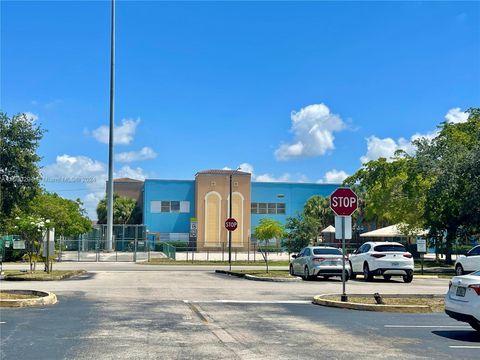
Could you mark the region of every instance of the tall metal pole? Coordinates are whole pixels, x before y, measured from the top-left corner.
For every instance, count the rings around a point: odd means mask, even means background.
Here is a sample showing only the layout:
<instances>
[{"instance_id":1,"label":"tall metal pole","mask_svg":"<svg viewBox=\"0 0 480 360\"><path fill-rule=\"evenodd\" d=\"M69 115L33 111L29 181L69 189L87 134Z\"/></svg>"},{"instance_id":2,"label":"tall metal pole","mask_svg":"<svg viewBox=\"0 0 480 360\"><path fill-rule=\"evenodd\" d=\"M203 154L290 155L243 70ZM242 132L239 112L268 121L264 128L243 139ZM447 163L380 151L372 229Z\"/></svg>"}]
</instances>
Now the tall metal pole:
<instances>
[{"instance_id":1,"label":"tall metal pole","mask_svg":"<svg viewBox=\"0 0 480 360\"><path fill-rule=\"evenodd\" d=\"M342 255L343 253L342 260L342 292L341 301L343 302L347 302L348 298L346 294L345 281L346 283L345 263L345 216L341 216L342 230Z\"/></svg>"},{"instance_id":2,"label":"tall metal pole","mask_svg":"<svg viewBox=\"0 0 480 360\"><path fill-rule=\"evenodd\" d=\"M111 50L110 73L110 112L109 135L109 165L108 172L107 195L107 226L106 249L108 251L112 251L113 237L113 153L114 131L114 74L115 52L115 0L111 0Z\"/></svg>"},{"instance_id":3,"label":"tall metal pole","mask_svg":"<svg viewBox=\"0 0 480 360\"><path fill-rule=\"evenodd\" d=\"M228 247L229 255L229 268L231 272L231 266L232 266L231 262L232 254L232 231L229 231L228 234L228 239L229 245L228 243L229 249ZM230 178L229 197L229 218L232 218L232 174L230 174Z\"/></svg>"}]
</instances>

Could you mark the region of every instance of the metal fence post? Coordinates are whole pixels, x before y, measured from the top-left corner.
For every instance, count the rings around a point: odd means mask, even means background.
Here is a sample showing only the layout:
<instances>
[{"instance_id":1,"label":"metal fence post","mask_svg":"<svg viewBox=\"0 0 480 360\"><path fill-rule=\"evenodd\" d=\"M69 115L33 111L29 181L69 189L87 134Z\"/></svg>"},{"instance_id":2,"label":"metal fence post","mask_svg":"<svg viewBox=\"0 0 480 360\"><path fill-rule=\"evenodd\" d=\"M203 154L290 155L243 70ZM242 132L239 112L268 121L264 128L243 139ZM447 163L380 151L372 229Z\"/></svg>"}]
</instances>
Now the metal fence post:
<instances>
[{"instance_id":1,"label":"metal fence post","mask_svg":"<svg viewBox=\"0 0 480 360\"><path fill-rule=\"evenodd\" d=\"M194 251L192 248L192 265L194 262Z\"/></svg>"},{"instance_id":2,"label":"metal fence post","mask_svg":"<svg viewBox=\"0 0 480 360\"><path fill-rule=\"evenodd\" d=\"M222 263L224 260L224 243L222 243Z\"/></svg>"},{"instance_id":3,"label":"metal fence post","mask_svg":"<svg viewBox=\"0 0 480 360\"><path fill-rule=\"evenodd\" d=\"M99 239L97 236L96 243L96 262L100 261L99 260L99 249L100 251L99 246L100 248L99 243Z\"/></svg>"},{"instance_id":4,"label":"metal fence post","mask_svg":"<svg viewBox=\"0 0 480 360\"><path fill-rule=\"evenodd\" d=\"M81 237L81 234L78 238L78 249L77 247L78 252L77 261L80 262L80 244L82 235Z\"/></svg>"},{"instance_id":5,"label":"metal fence post","mask_svg":"<svg viewBox=\"0 0 480 360\"><path fill-rule=\"evenodd\" d=\"M252 244L254 245L253 253L254 255L254 259L253 261L255 264L256 260L256 243Z\"/></svg>"},{"instance_id":6,"label":"metal fence post","mask_svg":"<svg viewBox=\"0 0 480 360\"><path fill-rule=\"evenodd\" d=\"M134 242L134 254L133 261L136 262L137 258L137 240L135 237Z\"/></svg>"}]
</instances>

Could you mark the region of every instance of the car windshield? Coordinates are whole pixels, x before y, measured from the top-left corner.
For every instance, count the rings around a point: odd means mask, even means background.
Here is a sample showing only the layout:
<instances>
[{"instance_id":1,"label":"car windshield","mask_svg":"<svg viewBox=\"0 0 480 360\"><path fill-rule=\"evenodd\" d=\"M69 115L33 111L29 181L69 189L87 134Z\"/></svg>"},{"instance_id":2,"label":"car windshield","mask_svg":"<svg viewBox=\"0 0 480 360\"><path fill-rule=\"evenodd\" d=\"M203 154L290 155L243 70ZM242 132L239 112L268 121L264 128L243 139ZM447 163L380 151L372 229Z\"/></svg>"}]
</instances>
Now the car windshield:
<instances>
[{"instance_id":1,"label":"car windshield","mask_svg":"<svg viewBox=\"0 0 480 360\"><path fill-rule=\"evenodd\" d=\"M387 245L379 245L374 247L374 251L381 252L405 252L406 250L404 246L403 245L385 244Z\"/></svg>"},{"instance_id":2,"label":"car windshield","mask_svg":"<svg viewBox=\"0 0 480 360\"><path fill-rule=\"evenodd\" d=\"M313 249L313 254L316 255L340 255L342 254L340 250L338 249L319 248L315 248L317 249Z\"/></svg>"}]
</instances>

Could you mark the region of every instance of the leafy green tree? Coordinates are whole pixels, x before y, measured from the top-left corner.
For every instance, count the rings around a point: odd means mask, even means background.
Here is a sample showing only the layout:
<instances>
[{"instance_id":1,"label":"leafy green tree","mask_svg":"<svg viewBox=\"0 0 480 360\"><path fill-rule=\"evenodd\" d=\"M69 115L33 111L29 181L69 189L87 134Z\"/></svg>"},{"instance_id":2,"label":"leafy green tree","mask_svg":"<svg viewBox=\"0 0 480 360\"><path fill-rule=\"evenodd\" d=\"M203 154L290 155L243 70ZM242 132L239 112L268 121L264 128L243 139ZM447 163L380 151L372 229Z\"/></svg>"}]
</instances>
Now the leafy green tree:
<instances>
[{"instance_id":1,"label":"leafy green tree","mask_svg":"<svg viewBox=\"0 0 480 360\"><path fill-rule=\"evenodd\" d=\"M285 239L284 243L289 253L299 252L303 248L309 245L311 237L312 231L315 231L316 228L314 224L309 224L304 219L303 215L301 213L295 217L288 217L285 226Z\"/></svg>"},{"instance_id":2,"label":"leafy green tree","mask_svg":"<svg viewBox=\"0 0 480 360\"><path fill-rule=\"evenodd\" d=\"M0 230L4 229L5 222L11 215L14 208L17 207L24 209L40 190L40 176L38 164L40 158L37 152L39 142L43 136L44 131L40 126L29 120L25 114L18 114L9 118L6 113L0 112Z\"/></svg>"},{"instance_id":3,"label":"leafy green tree","mask_svg":"<svg viewBox=\"0 0 480 360\"><path fill-rule=\"evenodd\" d=\"M304 206L303 214L307 222L310 226L308 226L312 231L310 237L314 242L320 234L323 229L334 223L334 214L330 207L329 199L318 195L315 195L308 199Z\"/></svg>"},{"instance_id":4,"label":"leafy green tree","mask_svg":"<svg viewBox=\"0 0 480 360\"><path fill-rule=\"evenodd\" d=\"M282 224L278 221L268 218L262 218L259 223L254 232L254 236L258 241L262 241L266 242L271 239L279 239L283 237L284 233L284 229ZM260 249L265 262L266 268L266 272L269 273L268 264L268 254L267 250L263 251L259 245L259 249Z\"/></svg>"},{"instance_id":5,"label":"leafy green tree","mask_svg":"<svg viewBox=\"0 0 480 360\"><path fill-rule=\"evenodd\" d=\"M452 123L444 122L440 127L439 135L431 141L415 141L418 150L416 155L420 171L428 174L434 179L428 190L425 211L425 223L432 233L445 234L446 256L446 263L452 263L451 255L453 244L458 235L459 228L472 232L478 231L480 203L478 195L478 159L480 140L480 108L469 109L469 117L466 123Z\"/></svg>"},{"instance_id":6,"label":"leafy green tree","mask_svg":"<svg viewBox=\"0 0 480 360\"><path fill-rule=\"evenodd\" d=\"M75 200L71 200L63 198L56 194L44 192L33 199L30 209L32 213L42 217L50 219L52 225L55 229L55 233L60 236L73 237L83 234L91 230L91 222L87 215L82 203L79 199Z\"/></svg>"},{"instance_id":7,"label":"leafy green tree","mask_svg":"<svg viewBox=\"0 0 480 360\"><path fill-rule=\"evenodd\" d=\"M132 198L124 197L114 194L113 215L113 222L116 224L141 224L141 210L138 205L136 201ZM99 202L96 210L99 224L106 224L107 220L107 202L106 197Z\"/></svg>"}]
</instances>

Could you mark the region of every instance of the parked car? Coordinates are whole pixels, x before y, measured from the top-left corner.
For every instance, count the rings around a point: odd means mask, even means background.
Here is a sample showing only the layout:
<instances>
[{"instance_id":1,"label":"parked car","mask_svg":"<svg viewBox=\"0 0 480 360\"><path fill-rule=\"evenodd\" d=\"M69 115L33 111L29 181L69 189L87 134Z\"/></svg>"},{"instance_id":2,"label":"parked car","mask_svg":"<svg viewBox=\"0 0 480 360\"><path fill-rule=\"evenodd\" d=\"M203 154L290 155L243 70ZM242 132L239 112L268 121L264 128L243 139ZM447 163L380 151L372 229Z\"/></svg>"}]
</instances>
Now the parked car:
<instances>
[{"instance_id":1,"label":"parked car","mask_svg":"<svg viewBox=\"0 0 480 360\"><path fill-rule=\"evenodd\" d=\"M455 270L457 277L474 271L480 270L480 245L478 245L469 250L465 255L460 255L457 259L455 265Z\"/></svg>"},{"instance_id":2,"label":"parked car","mask_svg":"<svg viewBox=\"0 0 480 360\"><path fill-rule=\"evenodd\" d=\"M469 323L474 329L480 332L480 270L468 275L458 276L453 277L449 285L449 290L445 297L445 312L451 317L456 320Z\"/></svg>"},{"instance_id":3,"label":"parked car","mask_svg":"<svg viewBox=\"0 0 480 360\"><path fill-rule=\"evenodd\" d=\"M366 242L355 251L350 257L350 266L352 270L351 278L354 279L357 274L363 274L365 281L371 281L375 275L382 275L386 280L390 280L392 275L397 275L403 277L404 282L409 283L413 280L414 263L412 254L406 251L404 245L394 242Z\"/></svg>"},{"instance_id":4,"label":"parked car","mask_svg":"<svg viewBox=\"0 0 480 360\"><path fill-rule=\"evenodd\" d=\"M340 249L333 247L328 247L310 246L304 248L296 255L292 255L292 259L290 262L290 274L293 276L302 276L303 280L308 280L322 275L325 279L335 276L342 276L343 267L342 262L342 252ZM346 259L345 266L345 279L348 280L350 272L350 267L348 262Z\"/></svg>"}]
</instances>

